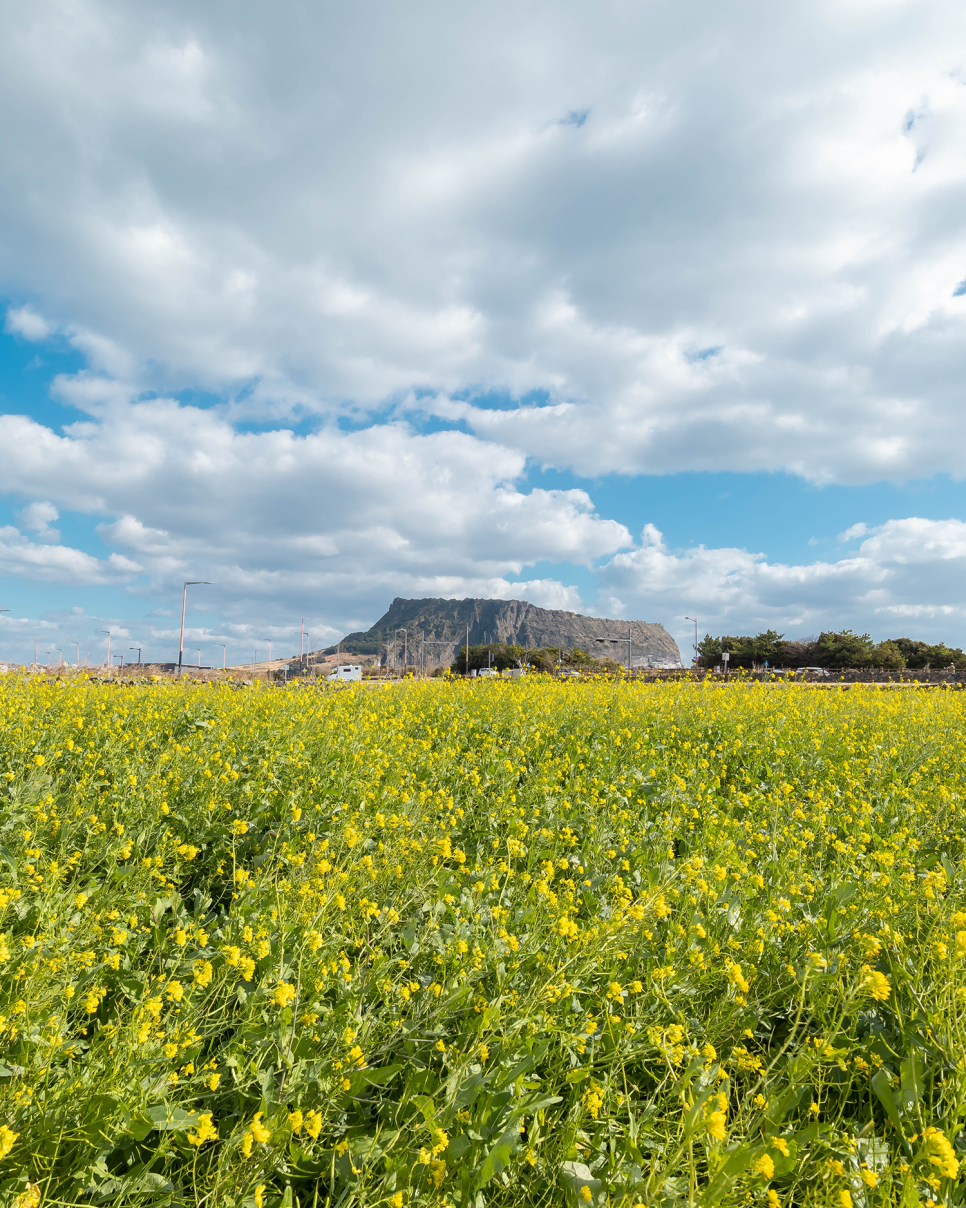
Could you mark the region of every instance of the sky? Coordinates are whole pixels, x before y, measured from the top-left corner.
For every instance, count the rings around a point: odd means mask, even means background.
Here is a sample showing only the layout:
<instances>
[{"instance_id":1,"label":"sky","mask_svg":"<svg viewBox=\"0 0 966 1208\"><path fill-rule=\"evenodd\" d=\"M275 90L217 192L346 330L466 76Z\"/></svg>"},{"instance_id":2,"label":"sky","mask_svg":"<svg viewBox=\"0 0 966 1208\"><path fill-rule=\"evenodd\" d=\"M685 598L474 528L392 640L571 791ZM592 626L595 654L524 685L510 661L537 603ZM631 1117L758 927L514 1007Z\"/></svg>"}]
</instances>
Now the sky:
<instances>
[{"instance_id":1,"label":"sky","mask_svg":"<svg viewBox=\"0 0 966 1208\"><path fill-rule=\"evenodd\" d=\"M966 8L949 0L637 1L415 4L151 0L33 0L0 13L0 494L0 659L83 660L177 658L183 581L211 581L189 588L184 659L216 665L297 652L303 625L314 647L375 622L395 596L496 597L666 625L689 659L694 634L778 631L797 638L833 628L966 644Z\"/></svg>"}]
</instances>

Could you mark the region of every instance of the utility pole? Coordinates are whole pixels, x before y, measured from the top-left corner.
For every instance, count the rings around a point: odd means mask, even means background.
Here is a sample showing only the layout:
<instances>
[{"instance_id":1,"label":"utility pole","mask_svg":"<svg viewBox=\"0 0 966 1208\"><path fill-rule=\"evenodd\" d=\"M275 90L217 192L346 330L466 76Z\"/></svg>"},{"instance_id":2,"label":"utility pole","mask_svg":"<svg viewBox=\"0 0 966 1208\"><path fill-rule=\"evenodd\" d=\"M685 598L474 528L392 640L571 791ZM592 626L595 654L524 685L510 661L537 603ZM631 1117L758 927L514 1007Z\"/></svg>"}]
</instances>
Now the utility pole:
<instances>
[{"instance_id":1,"label":"utility pole","mask_svg":"<svg viewBox=\"0 0 966 1208\"><path fill-rule=\"evenodd\" d=\"M402 675L405 676L406 670L406 665L408 661L408 629L401 627L397 627L394 633L393 643L394 657L395 662L395 652L398 632L404 632L404 657Z\"/></svg>"},{"instance_id":2,"label":"utility pole","mask_svg":"<svg viewBox=\"0 0 966 1208\"><path fill-rule=\"evenodd\" d=\"M183 645L185 621L186 599L186 590L188 585L212 585L210 581L185 581L183 591L183 600L181 626L179 645L179 653L178 668L180 673L182 667L183 653Z\"/></svg>"},{"instance_id":3,"label":"utility pole","mask_svg":"<svg viewBox=\"0 0 966 1208\"><path fill-rule=\"evenodd\" d=\"M222 643L223 655L223 669L226 669L226 645Z\"/></svg>"},{"instance_id":4,"label":"utility pole","mask_svg":"<svg viewBox=\"0 0 966 1208\"><path fill-rule=\"evenodd\" d=\"M304 662L303 648L304 644L304 619L302 617L300 633L300 674L304 674L305 665Z\"/></svg>"},{"instance_id":5,"label":"utility pole","mask_svg":"<svg viewBox=\"0 0 966 1208\"><path fill-rule=\"evenodd\" d=\"M76 644L76 664L75 669L79 671L80 660L79 659L79 641L74 644Z\"/></svg>"},{"instance_id":6,"label":"utility pole","mask_svg":"<svg viewBox=\"0 0 966 1208\"><path fill-rule=\"evenodd\" d=\"M469 639L469 624L467 624L466 631L465 665L465 675L468 679L470 670L469 665L470 654Z\"/></svg>"},{"instance_id":7,"label":"utility pole","mask_svg":"<svg viewBox=\"0 0 966 1208\"><path fill-rule=\"evenodd\" d=\"M111 662L110 646L111 638L111 631L97 631L102 633L106 633L108 638L107 645L106 665L110 668ZM179 668L180 666L180 660L179 662Z\"/></svg>"},{"instance_id":8,"label":"utility pole","mask_svg":"<svg viewBox=\"0 0 966 1208\"><path fill-rule=\"evenodd\" d=\"M693 621L695 627L694 648L694 656L692 662L693 666L697 664L698 652L698 622L696 618L686 616L685 619Z\"/></svg>"}]
</instances>

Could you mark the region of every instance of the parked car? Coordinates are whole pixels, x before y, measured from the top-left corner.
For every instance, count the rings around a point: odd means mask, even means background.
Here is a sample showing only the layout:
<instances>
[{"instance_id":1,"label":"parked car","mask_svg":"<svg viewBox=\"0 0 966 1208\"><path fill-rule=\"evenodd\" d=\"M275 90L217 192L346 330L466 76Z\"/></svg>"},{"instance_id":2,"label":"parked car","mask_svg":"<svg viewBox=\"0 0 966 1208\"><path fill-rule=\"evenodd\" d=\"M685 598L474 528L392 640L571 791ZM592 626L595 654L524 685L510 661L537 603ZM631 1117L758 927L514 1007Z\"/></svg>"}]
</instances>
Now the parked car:
<instances>
[{"instance_id":1,"label":"parked car","mask_svg":"<svg viewBox=\"0 0 966 1208\"><path fill-rule=\"evenodd\" d=\"M809 673L818 675L828 677L830 673L827 669L820 667L813 667L802 667L795 670L796 675Z\"/></svg>"}]
</instances>

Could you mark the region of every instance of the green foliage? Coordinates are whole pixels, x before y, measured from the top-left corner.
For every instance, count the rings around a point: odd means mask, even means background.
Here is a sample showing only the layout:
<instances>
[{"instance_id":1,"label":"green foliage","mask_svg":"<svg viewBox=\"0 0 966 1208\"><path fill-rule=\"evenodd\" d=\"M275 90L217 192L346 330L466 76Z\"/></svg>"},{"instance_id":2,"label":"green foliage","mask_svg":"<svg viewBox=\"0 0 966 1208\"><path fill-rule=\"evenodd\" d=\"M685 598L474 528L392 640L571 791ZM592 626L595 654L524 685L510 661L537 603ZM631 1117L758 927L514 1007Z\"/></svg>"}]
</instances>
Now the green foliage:
<instances>
[{"instance_id":1,"label":"green foliage","mask_svg":"<svg viewBox=\"0 0 966 1208\"><path fill-rule=\"evenodd\" d=\"M944 643L933 645L907 638L892 639L892 643L900 652L905 661L905 665L911 669L943 669L953 665L959 668L966 666L966 655L960 648L950 648Z\"/></svg>"},{"instance_id":2,"label":"green foliage","mask_svg":"<svg viewBox=\"0 0 966 1208\"><path fill-rule=\"evenodd\" d=\"M874 644L868 634L856 634L848 628L840 633L822 632L813 647L815 665L827 668L859 668L873 664Z\"/></svg>"},{"instance_id":3,"label":"green foliage","mask_svg":"<svg viewBox=\"0 0 966 1208\"><path fill-rule=\"evenodd\" d=\"M722 651L730 651L730 668L750 668L768 663L770 667L792 668L814 666L832 669L882 668L887 670L958 667L966 669L966 655L959 648L950 648L941 643L933 646L906 638L888 639L875 645L869 634L856 634L847 629L841 632L825 631L818 638L804 641L785 640L784 635L770 630L752 637L706 636L698 647L700 665L708 667L720 664Z\"/></svg>"},{"instance_id":4,"label":"green foliage","mask_svg":"<svg viewBox=\"0 0 966 1208\"><path fill-rule=\"evenodd\" d=\"M708 634L698 647L701 666L711 666L721 662L721 654L725 651L729 652L729 665L733 668L750 668L756 665L763 665L767 660L771 666L781 665L785 644L782 635L773 630L768 630L753 637L747 636L742 637L728 636L713 638Z\"/></svg>"}]
</instances>

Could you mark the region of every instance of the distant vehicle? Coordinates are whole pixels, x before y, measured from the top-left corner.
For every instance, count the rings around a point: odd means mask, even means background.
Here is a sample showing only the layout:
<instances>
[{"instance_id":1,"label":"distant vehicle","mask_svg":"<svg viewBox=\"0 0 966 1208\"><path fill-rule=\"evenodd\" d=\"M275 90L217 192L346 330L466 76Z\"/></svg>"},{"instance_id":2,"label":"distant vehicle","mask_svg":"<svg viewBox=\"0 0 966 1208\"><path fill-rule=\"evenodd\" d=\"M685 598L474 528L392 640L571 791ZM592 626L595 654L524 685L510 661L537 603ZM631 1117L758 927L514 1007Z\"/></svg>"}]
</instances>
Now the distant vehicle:
<instances>
[{"instance_id":1,"label":"distant vehicle","mask_svg":"<svg viewBox=\"0 0 966 1208\"><path fill-rule=\"evenodd\" d=\"M796 675L801 674L810 673L828 677L830 672L826 669L821 667L811 667L806 667L798 668L794 671Z\"/></svg>"},{"instance_id":2,"label":"distant vehicle","mask_svg":"<svg viewBox=\"0 0 966 1208\"><path fill-rule=\"evenodd\" d=\"M500 673L496 668L489 667L480 669L477 673L479 677L498 677Z\"/></svg>"},{"instance_id":3,"label":"distant vehicle","mask_svg":"<svg viewBox=\"0 0 966 1208\"><path fill-rule=\"evenodd\" d=\"M575 677L579 678L580 672L576 670L568 669L563 669L558 673L560 678L571 677Z\"/></svg>"},{"instance_id":4,"label":"distant vehicle","mask_svg":"<svg viewBox=\"0 0 966 1208\"><path fill-rule=\"evenodd\" d=\"M327 677L327 681L346 682L357 682L362 680L362 667L358 664L350 664L348 665L338 665Z\"/></svg>"}]
</instances>

